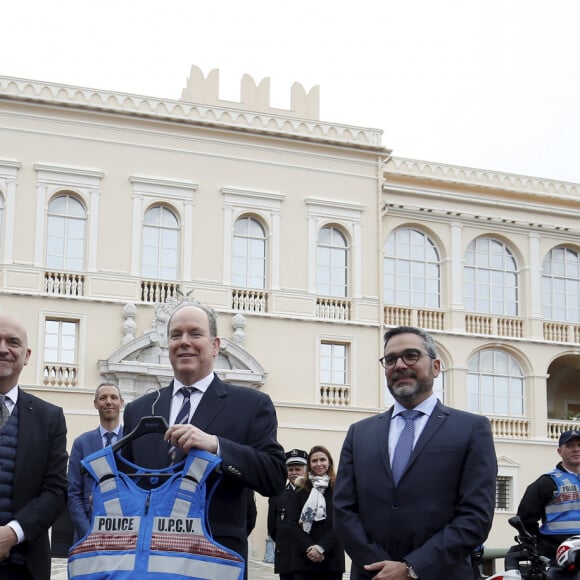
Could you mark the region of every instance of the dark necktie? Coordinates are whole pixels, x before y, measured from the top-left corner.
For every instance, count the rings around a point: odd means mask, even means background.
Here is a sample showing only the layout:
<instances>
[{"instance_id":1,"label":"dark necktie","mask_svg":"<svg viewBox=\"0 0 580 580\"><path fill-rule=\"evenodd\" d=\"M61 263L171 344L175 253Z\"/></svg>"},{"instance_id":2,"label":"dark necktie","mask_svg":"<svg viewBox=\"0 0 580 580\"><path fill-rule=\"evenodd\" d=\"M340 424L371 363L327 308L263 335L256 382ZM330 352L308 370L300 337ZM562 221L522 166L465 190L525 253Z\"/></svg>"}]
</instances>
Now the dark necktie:
<instances>
[{"instance_id":1,"label":"dark necktie","mask_svg":"<svg viewBox=\"0 0 580 580\"><path fill-rule=\"evenodd\" d=\"M182 405L176 417L174 424L189 423L189 419L191 408L190 396L195 389L194 387L181 387L179 390L183 397ZM171 446L169 450L169 454L171 465L175 462L178 457L178 450L175 446Z\"/></svg>"},{"instance_id":2,"label":"dark necktie","mask_svg":"<svg viewBox=\"0 0 580 580\"><path fill-rule=\"evenodd\" d=\"M105 438L105 447L108 446L110 446L112 444L112 440L115 434L114 432L107 432L104 434Z\"/></svg>"},{"instance_id":3,"label":"dark necktie","mask_svg":"<svg viewBox=\"0 0 580 580\"><path fill-rule=\"evenodd\" d=\"M395 449L392 467L392 471L395 484L398 484L401 477L408 463L413 447L415 428L414 422L416 418L422 414L421 411L413 410L406 410L399 413L405 421L404 426Z\"/></svg>"},{"instance_id":4,"label":"dark necktie","mask_svg":"<svg viewBox=\"0 0 580 580\"><path fill-rule=\"evenodd\" d=\"M189 417L191 409L191 404L190 399L193 389L192 387L183 387L179 389L179 391L183 397L182 405L176 417L174 425L175 424L189 423Z\"/></svg>"},{"instance_id":5,"label":"dark necktie","mask_svg":"<svg viewBox=\"0 0 580 580\"><path fill-rule=\"evenodd\" d=\"M8 421L10 417L10 413L6 404L7 397L0 394L0 428L3 428Z\"/></svg>"}]
</instances>

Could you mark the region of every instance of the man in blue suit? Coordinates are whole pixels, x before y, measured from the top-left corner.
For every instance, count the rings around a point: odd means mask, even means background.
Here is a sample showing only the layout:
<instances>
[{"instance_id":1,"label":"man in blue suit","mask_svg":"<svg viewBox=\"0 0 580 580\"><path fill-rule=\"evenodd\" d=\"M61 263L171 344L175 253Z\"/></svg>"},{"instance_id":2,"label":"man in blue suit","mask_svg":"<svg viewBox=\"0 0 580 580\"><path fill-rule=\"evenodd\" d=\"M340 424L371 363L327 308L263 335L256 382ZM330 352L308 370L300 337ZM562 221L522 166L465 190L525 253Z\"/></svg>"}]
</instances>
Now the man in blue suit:
<instances>
[{"instance_id":1,"label":"man in blue suit","mask_svg":"<svg viewBox=\"0 0 580 580\"><path fill-rule=\"evenodd\" d=\"M421 329L403 326L386 331L384 339L384 356L380 361L384 368L388 387L395 400L395 405L386 412L351 425L342 450L334 493L335 525L338 534L352 560L351 579L372 579L405 580L412 577L427 580L465 580L473 577L470 558L473 549L484 542L490 530L494 511L497 464L490 424L486 417L445 407L433 394L433 382L441 371L433 338Z\"/></svg>"},{"instance_id":2,"label":"man in blue suit","mask_svg":"<svg viewBox=\"0 0 580 580\"><path fill-rule=\"evenodd\" d=\"M91 521L91 500L94 481L87 473L82 471L81 460L90 454L109 444L114 443L123 436L123 429L120 423L120 411L124 404L122 395L117 385L106 382L98 386L95 393L94 406L99 413L100 425L95 429L84 433L75 439L71 451L68 474L69 480L69 493L68 508L74 528L74 537L75 541L85 536L89 529Z\"/></svg>"}]
</instances>

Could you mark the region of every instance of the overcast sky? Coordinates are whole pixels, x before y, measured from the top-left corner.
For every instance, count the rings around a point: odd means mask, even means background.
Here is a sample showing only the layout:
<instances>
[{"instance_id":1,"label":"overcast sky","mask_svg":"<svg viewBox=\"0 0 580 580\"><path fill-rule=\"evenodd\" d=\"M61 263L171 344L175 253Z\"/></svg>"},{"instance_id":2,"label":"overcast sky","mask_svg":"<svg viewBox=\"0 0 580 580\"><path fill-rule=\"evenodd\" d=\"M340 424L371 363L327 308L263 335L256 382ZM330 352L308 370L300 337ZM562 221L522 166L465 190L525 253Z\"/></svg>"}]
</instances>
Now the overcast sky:
<instances>
[{"instance_id":1,"label":"overcast sky","mask_svg":"<svg viewBox=\"0 0 580 580\"><path fill-rule=\"evenodd\" d=\"M33 79L173 99L179 99L192 65L198 65L206 75L214 68L220 69L220 98L239 101L239 81L246 72L257 81L270 76L272 106L288 108L291 83L298 81L308 90L319 84L321 120L383 129L383 145L394 150L393 155L580 183L580 0L295 0L286 3L273 0L92 0L16 0L1 3L2 29L0 36L0 75ZM8 144L0 142L0 156L10 156Z\"/></svg>"}]
</instances>

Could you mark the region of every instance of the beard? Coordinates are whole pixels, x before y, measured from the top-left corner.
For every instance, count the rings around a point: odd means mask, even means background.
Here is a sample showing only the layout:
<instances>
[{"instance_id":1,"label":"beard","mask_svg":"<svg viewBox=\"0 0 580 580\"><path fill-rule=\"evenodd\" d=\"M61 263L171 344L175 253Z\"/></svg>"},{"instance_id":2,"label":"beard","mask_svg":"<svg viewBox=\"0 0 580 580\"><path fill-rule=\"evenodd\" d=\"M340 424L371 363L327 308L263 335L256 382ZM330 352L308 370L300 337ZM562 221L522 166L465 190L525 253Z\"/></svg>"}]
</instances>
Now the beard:
<instances>
[{"instance_id":1,"label":"beard","mask_svg":"<svg viewBox=\"0 0 580 580\"><path fill-rule=\"evenodd\" d=\"M393 373L387 382L388 389L395 400L404 405L410 403L418 396L432 391L433 381L433 377L430 375L419 381L414 371L404 371ZM397 382L404 379L404 383Z\"/></svg>"}]
</instances>

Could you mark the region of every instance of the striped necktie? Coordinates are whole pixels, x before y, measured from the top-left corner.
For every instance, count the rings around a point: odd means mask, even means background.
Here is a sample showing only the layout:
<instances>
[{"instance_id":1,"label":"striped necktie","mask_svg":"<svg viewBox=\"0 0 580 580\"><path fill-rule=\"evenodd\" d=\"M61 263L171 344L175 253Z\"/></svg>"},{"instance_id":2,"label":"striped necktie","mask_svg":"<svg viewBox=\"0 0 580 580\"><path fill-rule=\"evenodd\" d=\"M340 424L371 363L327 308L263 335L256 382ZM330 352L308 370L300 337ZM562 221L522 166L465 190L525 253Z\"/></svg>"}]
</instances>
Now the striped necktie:
<instances>
[{"instance_id":1,"label":"striped necktie","mask_svg":"<svg viewBox=\"0 0 580 580\"><path fill-rule=\"evenodd\" d=\"M195 389L192 387L183 387L179 389L179 391L183 397L182 405L179 411L175 420L175 424L188 423L191 409L191 404L190 399L192 392Z\"/></svg>"}]
</instances>

